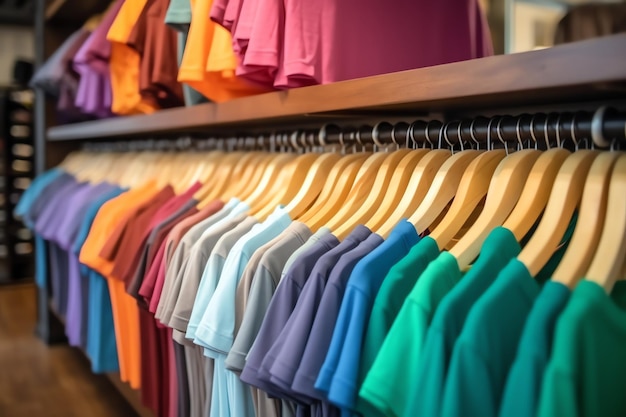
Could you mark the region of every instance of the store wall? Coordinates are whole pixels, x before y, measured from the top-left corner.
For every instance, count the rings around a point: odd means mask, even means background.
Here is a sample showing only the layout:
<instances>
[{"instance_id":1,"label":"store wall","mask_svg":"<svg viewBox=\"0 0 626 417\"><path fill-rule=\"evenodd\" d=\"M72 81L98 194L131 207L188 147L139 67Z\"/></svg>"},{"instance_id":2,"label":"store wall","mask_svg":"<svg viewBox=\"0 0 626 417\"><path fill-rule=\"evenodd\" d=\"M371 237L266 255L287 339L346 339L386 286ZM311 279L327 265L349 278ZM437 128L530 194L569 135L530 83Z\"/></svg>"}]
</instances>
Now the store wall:
<instances>
[{"instance_id":1,"label":"store wall","mask_svg":"<svg viewBox=\"0 0 626 417\"><path fill-rule=\"evenodd\" d=\"M32 28L28 27L0 25L0 85L4 85L8 84L12 81L13 73L13 65L15 60L20 58L30 60L34 60L34 32Z\"/></svg>"}]
</instances>

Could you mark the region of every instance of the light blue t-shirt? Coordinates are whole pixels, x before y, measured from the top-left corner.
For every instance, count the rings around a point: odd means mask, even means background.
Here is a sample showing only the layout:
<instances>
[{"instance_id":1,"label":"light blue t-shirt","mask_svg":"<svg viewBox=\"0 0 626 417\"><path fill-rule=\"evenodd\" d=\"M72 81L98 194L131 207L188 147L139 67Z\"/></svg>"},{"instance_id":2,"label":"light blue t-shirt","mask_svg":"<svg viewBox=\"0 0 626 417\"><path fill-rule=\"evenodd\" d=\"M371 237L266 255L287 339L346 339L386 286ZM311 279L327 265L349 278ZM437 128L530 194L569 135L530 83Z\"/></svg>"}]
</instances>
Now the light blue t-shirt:
<instances>
[{"instance_id":1,"label":"light blue t-shirt","mask_svg":"<svg viewBox=\"0 0 626 417\"><path fill-rule=\"evenodd\" d=\"M235 314L235 302L237 286L249 260L255 251L263 245L276 237L286 229L292 221L289 215L283 208L279 207L270 215L266 221L256 226L239 240L231 250L225 262L221 276L198 327L195 341L207 347L205 355L215 358L212 400L211 405L211 416L227 417L232 416L241 417L254 416L254 406L249 387L242 382L238 376L226 369L225 360L234 340Z\"/></svg>"},{"instance_id":2,"label":"light blue t-shirt","mask_svg":"<svg viewBox=\"0 0 626 417\"><path fill-rule=\"evenodd\" d=\"M203 274L200 282L187 328L186 337L187 339L194 340L197 327L204 313L208 300L203 296L207 291L209 269L212 264L210 257L209 260L205 266ZM221 220L207 228L198 240L201 243L204 237L213 233L218 230L238 216L248 211L250 206L243 202L238 202L228 215ZM213 269L217 267L217 265L213 265ZM218 268L214 271L221 270L221 268Z\"/></svg>"},{"instance_id":3,"label":"light blue t-shirt","mask_svg":"<svg viewBox=\"0 0 626 417\"><path fill-rule=\"evenodd\" d=\"M373 303L384 278L394 264L404 257L419 240L419 236L416 231L414 226L406 220L401 220L391 233L388 239L360 261L355 267L348 282L329 349L325 360L315 385L320 391L326 392L330 401L345 410L354 409L358 391L358 382L361 347L367 327Z\"/></svg>"}]
</instances>

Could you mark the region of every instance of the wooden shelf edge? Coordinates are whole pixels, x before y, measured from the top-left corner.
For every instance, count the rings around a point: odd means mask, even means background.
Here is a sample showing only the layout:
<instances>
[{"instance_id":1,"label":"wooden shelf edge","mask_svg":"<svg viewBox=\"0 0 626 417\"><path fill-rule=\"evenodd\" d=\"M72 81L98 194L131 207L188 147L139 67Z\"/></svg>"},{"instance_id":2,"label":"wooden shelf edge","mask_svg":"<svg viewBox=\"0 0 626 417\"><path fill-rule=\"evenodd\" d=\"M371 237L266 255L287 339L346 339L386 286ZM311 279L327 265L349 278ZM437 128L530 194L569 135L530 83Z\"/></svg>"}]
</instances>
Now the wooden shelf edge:
<instances>
[{"instance_id":1,"label":"wooden shelf edge","mask_svg":"<svg viewBox=\"0 0 626 417\"><path fill-rule=\"evenodd\" d=\"M163 110L151 115L122 117L55 127L48 130L48 140L55 141L141 136L172 132L206 131L233 126L252 126L282 121L311 122L315 117L346 112L417 112L464 108L518 104L534 104L560 100L569 101L579 98L593 99L626 95L626 56L618 52L626 50L626 34L612 36L525 53L497 56L406 71L329 84L269 93L235 100L219 104L209 103L192 107Z\"/></svg>"}]
</instances>

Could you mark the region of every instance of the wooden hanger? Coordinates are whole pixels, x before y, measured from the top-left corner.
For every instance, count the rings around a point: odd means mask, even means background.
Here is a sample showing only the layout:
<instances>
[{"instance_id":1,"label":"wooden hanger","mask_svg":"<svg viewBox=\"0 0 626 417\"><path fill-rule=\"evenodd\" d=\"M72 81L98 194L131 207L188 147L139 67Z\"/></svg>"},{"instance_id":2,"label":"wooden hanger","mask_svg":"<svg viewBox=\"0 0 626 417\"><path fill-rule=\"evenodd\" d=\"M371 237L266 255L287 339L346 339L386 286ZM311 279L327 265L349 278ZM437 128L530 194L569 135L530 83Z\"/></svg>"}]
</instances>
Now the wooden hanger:
<instances>
[{"instance_id":1,"label":"wooden hanger","mask_svg":"<svg viewBox=\"0 0 626 417\"><path fill-rule=\"evenodd\" d=\"M430 227L435 219L439 216L454 197L456 193L463 174L469 165L481 152L477 150L465 150L452 155L444 162L435 177L425 197L423 198L415 212L407 220L415 226L418 233L422 233Z\"/></svg>"},{"instance_id":2,"label":"wooden hanger","mask_svg":"<svg viewBox=\"0 0 626 417\"><path fill-rule=\"evenodd\" d=\"M381 236L387 237L396 224L400 219L405 218L416 211L420 203L426 195L437 173L445 161L452 155L450 151L440 149L430 151L419 161L403 194L402 198L393 212L384 223L375 229Z\"/></svg>"},{"instance_id":3,"label":"wooden hanger","mask_svg":"<svg viewBox=\"0 0 626 417\"><path fill-rule=\"evenodd\" d=\"M273 194L273 198L259 211L255 215L259 220L263 221L280 205L288 204L295 199L296 201L290 208L302 211L318 196L323 184L318 180L322 177L326 177L332 165L341 156L333 153L314 154L316 153L308 153L299 156L293 160L292 168L286 168L284 174L285 178L284 185L277 193ZM308 200L306 193L301 190L307 186L313 200Z\"/></svg>"},{"instance_id":4,"label":"wooden hanger","mask_svg":"<svg viewBox=\"0 0 626 417\"><path fill-rule=\"evenodd\" d=\"M384 197L375 213L364 223L371 230L377 230L381 225L385 223L401 201L412 178L419 161L431 151L425 149L418 149L413 151L400 161L392 176L387 190Z\"/></svg>"},{"instance_id":5,"label":"wooden hanger","mask_svg":"<svg viewBox=\"0 0 626 417\"><path fill-rule=\"evenodd\" d=\"M480 154L469 164L462 177L457 191L452 203L448 211L442 220L433 230L429 236L435 240L442 251L458 233L466 222L474 210L487 193L491 179L495 170L507 153L503 150L494 150Z\"/></svg>"},{"instance_id":6,"label":"wooden hanger","mask_svg":"<svg viewBox=\"0 0 626 417\"><path fill-rule=\"evenodd\" d=\"M357 153L355 154L349 154L344 156L335 163L330 172L319 195L314 204L303 213L297 219L306 224L308 220L325 207L335 202L340 203L344 201L350 190L359 169L370 154L364 153Z\"/></svg>"},{"instance_id":7,"label":"wooden hanger","mask_svg":"<svg viewBox=\"0 0 626 417\"><path fill-rule=\"evenodd\" d=\"M525 184L527 177L540 153L535 150L520 150L505 157L498 166L489 185L485 205L478 218L470 228L463 236L449 251L456 258L461 270L466 269L478 255L484 241L493 228L502 224L508 216L519 199Z\"/></svg>"},{"instance_id":8,"label":"wooden hanger","mask_svg":"<svg viewBox=\"0 0 626 417\"><path fill-rule=\"evenodd\" d=\"M376 174L373 182L367 193L363 193L348 201L331 221L327 225L339 239L342 239L352 228L368 219L376 210L385 196L385 192L388 188L395 168L403 158L410 154L411 150L405 149L401 149L387 154Z\"/></svg>"},{"instance_id":9,"label":"wooden hanger","mask_svg":"<svg viewBox=\"0 0 626 417\"><path fill-rule=\"evenodd\" d=\"M315 231L331 222L336 217L343 216L346 212L349 214L351 210L346 208L349 202L365 198L372 189L378 170L387 157L387 153L374 153L365 160L358 171L349 191L345 199L339 199L339 193L337 193L337 200L331 200L331 205L326 206L306 222L310 229ZM346 191L342 188L340 191Z\"/></svg>"},{"instance_id":10,"label":"wooden hanger","mask_svg":"<svg viewBox=\"0 0 626 417\"><path fill-rule=\"evenodd\" d=\"M249 167L254 168L259 154L252 152L247 153L242 153L240 158L236 162L227 180L221 180L225 183L222 185L217 185L217 191L207 191L205 198L199 201L198 208L201 209L216 199L227 200L241 190L246 185L243 180L243 177ZM205 178L209 179L204 184L214 183L211 180L215 177L218 164L212 163L212 173ZM220 182L220 178L218 177L215 182Z\"/></svg>"},{"instance_id":11,"label":"wooden hanger","mask_svg":"<svg viewBox=\"0 0 626 417\"><path fill-rule=\"evenodd\" d=\"M334 153L326 153L319 156L309 170L296 195L287 205L285 208L292 218L298 218L316 201L324 187L325 183L334 180L328 176L338 161L342 159L341 155Z\"/></svg>"},{"instance_id":12,"label":"wooden hanger","mask_svg":"<svg viewBox=\"0 0 626 417\"><path fill-rule=\"evenodd\" d=\"M516 238L519 243L538 220L545 208L553 185L558 172L563 163L570 154L570 152L561 148L556 148L543 151L533 166L527 179L523 190L518 202L502 226L512 232Z\"/></svg>"},{"instance_id":13,"label":"wooden hanger","mask_svg":"<svg viewBox=\"0 0 626 417\"><path fill-rule=\"evenodd\" d=\"M265 206L264 201L271 199L273 195L267 191L272 189L272 187L279 187L282 185L279 181L281 174L281 170L295 158L296 154L280 153L274 155L267 165L262 177L256 189L246 201L246 202L251 208L251 212L256 212Z\"/></svg>"},{"instance_id":14,"label":"wooden hanger","mask_svg":"<svg viewBox=\"0 0 626 417\"><path fill-rule=\"evenodd\" d=\"M532 276L536 276L546 264L557 248L571 220L572 216L580 201L586 178L590 168L598 153L594 151L582 150L573 153L565 160L556 177L546 208L534 233L519 255L518 260L524 264Z\"/></svg>"},{"instance_id":15,"label":"wooden hanger","mask_svg":"<svg viewBox=\"0 0 626 417\"><path fill-rule=\"evenodd\" d=\"M209 202L219 198L228 187L234 170L237 164L243 155L243 152L229 152L219 158L219 163L214 172L212 178L213 180L204 184L194 195L194 199L200 202L197 207L201 208Z\"/></svg>"},{"instance_id":16,"label":"wooden hanger","mask_svg":"<svg viewBox=\"0 0 626 417\"><path fill-rule=\"evenodd\" d=\"M249 198L257 187L269 162L273 156L268 153L259 152L253 161L247 166L245 171L242 174L240 182L240 188L233 190L231 194L227 194L223 196L226 199L235 197L242 201L243 201Z\"/></svg>"},{"instance_id":17,"label":"wooden hanger","mask_svg":"<svg viewBox=\"0 0 626 417\"><path fill-rule=\"evenodd\" d=\"M626 155L621 154L614 167L611 176L608 194L608 199L604 227L591 264L585 278L602 286L607 293L611 292L617 280L622 279L622 272L626 258Z\"/></svg>"},{"instance_id":18,"label":"wooden hanger","mask_svg":"<svg viewBox=\"0 0 626 417\"><path fill-rule=\"evenodd\" d=\"M571 241L561 261L552 275L552 280L563 284L573 289L584 276L593 259L603 229L607 207L608 190L613 167L619 155L618 153L604 152L599 155L592 164L584 186L577 222L582 227L576 227L572 236Z\"/></svg>"}]
</instances>

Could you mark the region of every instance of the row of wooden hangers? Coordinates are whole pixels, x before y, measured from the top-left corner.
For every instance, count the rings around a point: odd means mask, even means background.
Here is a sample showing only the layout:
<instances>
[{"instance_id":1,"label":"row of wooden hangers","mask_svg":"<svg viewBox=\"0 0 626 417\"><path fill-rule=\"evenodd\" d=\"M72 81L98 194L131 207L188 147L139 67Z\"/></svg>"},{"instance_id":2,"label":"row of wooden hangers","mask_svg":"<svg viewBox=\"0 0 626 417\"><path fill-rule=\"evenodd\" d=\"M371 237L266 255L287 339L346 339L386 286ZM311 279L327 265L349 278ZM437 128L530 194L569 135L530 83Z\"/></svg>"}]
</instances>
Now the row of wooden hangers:
<instances>
[{"instance_id":1,"label":"row of wooden hangers","mask_svg":"<svg viewBox=\"0 0 626 417\"><path fill-rule=\"evenodd\" d=\"M279 205L283 205L292 218L307 224L314 232L325 225L341 240L357 225L362 223L385 238L403 217L414 225L418 233L428 232L442 250L446 249L456 258L461 269L467 269L478 255L486 236L497 226L506 227L520 241L537 225L518 258L534 277L544 267L559 245L576 211L578 219L569 247L552 278L573 288L582 277L596 281L610 292L616 280L623 278L626 252L626 153L579 149L582 142L589 146L591 137L579 138L573 128L557 129L556 145L545 151L524 148L524 143L538 143L535 133L529 138L518 128L516 144L505 142L496 128L496 138L488 137L486 149L480 149L477 143L452 143L445 128L440 131L439 144L443 140L459 149L420 149L401 147L395 137L390 148L381 142L374 131L374 142L381 152L272 153L257 151L153 152L78 152L69 155L60 166L81 181L117 183L125 187L135 187L149 180L156 180L159 186L171 185L176 192L182 192L195 182L204 184L194 196L200 208L218 198L224 201L235 196L249 204L251 214L264 221ZM595 142L607 143L600 130L594 129L593 134ZM499 119L494 117L489 124L489 137ZM577 150L573 153L563 147L568 140ZM560 135L563 130L572 134Z\"/></svg>"}]
</instances>

